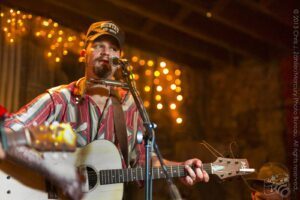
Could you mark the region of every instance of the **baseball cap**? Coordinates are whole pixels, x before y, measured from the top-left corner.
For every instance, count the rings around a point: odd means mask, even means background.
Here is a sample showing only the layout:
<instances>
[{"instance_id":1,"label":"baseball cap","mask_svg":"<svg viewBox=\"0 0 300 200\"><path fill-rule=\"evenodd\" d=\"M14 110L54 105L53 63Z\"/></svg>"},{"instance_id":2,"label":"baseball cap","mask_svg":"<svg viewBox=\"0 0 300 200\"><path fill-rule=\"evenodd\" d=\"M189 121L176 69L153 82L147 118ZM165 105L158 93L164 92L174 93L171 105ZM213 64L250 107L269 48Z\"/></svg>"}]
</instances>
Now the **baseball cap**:
<instances>
[{"instance_id":1,"label":"baseball cap","mask_svg":"<svg viewBox=\"0 0 300 200\"><path fill-rule=\"evenodd\" d=\"M97 38L104 35L107 35L111 36L116 39L118 43L120 48L122 49L123 45L124 45L125 35L123 31L121 30L117 24L111 21L101 21L91 24L87 32L86 36L85 47L87 46L88 42L92 42L93 41Z\"/></svg>"},{"instance_id":2,"label":"baseball cap","mask_svg":"<svg viewBox=\"0 0 300 200\"><path fill-rule=\"evenodd\" d=\"M256 178L247 179L250 189L261 192L267 189L273 188L276 186L284 184L289 182L289 174L288 170L283 164L274 162L270 162L265 164L260 168Z\"/></svg>"}]
</instances>

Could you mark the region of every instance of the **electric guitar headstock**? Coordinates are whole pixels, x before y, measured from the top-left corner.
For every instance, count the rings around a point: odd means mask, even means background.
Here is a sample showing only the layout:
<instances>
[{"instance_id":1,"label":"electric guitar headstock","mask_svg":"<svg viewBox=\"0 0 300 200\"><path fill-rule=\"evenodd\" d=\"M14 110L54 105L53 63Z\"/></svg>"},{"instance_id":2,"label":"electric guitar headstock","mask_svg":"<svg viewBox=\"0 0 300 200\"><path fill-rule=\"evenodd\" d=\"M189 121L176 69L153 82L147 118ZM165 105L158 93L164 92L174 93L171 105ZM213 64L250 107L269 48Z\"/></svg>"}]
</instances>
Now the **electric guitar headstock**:
<instances>
[{"instance_id":1,"label":"electric guitar headstock","mask_svg":"<svg viewBox=\"0 0 300 200\"><path fill-rule=\"evenodd\" d=\"M216 162L211 163L211 166L212 174L214 174L221 180L241 175L246 175L255 172L255 169L249 168L249 165L247 159L243 159L227 158L218 157L215 161Z\"/></svg>"},{"instance_id":2,"label":"electric guitar headstock","mask_svg":"<svg viewBox=\"0 0 300 200\"><path fill-rule=\"evenodd\" d=\"M29 130L31 138L30 139L30 144L29 144L31 147L40 151L75 151L76 149L76 135L73 130L70 124L64 123L52 123L54 124L46 125L42 125L30 128Z\"/></svg>"},{"instance_id":3,"label":"electric guitar headstock","mask_svg":"<svg viewBox=\"0 0 300 200\"><path fill-rule=\"evenodd\" d=\"M76 151L76 135L70 125L66 123L59 123L55 122L49 125L48 124L30 127L31 128L25 128L17 132L8 133L2 132L2 144L4 151L11 147L25 145L33 148L39 151Z\"/></svg>"}]
</instances>

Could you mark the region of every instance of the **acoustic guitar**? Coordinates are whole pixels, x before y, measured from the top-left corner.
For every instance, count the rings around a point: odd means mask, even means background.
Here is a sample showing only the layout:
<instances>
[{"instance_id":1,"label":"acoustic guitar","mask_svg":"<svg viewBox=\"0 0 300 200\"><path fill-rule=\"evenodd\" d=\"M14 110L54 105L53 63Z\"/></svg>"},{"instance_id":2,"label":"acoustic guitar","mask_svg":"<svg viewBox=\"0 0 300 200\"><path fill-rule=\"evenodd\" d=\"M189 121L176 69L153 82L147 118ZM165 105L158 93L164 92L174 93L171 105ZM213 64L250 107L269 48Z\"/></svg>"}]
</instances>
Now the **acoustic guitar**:
<instances>
[{"instance_id":1,"label":"acoustic guitar","mask_svg":"<svg viewBox=\"0 0 300 200\"><path fill-rule=\"evenodd\" d=\"M145 169L140 167L136 168L132 168L122 169L121 157L118 150L113 143L106 140L97 140L84 147L79 148L73 153L66 153L58 159L51 153L44 153L45 159L48 159L53 166L58 165L62 162L67 162L76 166L85 178L82 188L84 192L84 200L121 200L123 195L123 183L133 181L144 180L144 173ZM0 199L3 200L25 200L29 199L34 200L61 199L53 189L45 181L42 176L35 174L31 171L21 172L8 171L6 172L0 171ZM203 168L206 170L208 174L213 174L222 179L248 174L252 172L246 159L231 159L218 157L215 162L203 164ZM183 165L167 166L168 174L172 177L185 177L186 173ZM151 171L153 179L165 178L163 171L160 167L154 167ZM22 176L18 175L22 172Z\"/></svg>"}]
</instances>

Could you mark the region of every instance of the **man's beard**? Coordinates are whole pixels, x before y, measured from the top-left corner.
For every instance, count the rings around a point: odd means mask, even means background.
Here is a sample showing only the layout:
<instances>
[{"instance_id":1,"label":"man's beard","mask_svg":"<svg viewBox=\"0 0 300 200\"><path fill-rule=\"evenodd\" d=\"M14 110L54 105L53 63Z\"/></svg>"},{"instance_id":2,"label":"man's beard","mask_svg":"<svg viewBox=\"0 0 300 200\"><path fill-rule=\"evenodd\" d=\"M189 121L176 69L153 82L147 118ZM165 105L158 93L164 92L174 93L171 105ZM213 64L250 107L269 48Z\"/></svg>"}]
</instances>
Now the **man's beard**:
<instances>
[{"instance_id":1,"label":"man's beard","mask_svg":"<svg viewBox=\"0 0 300 200\"><path fill-rule=\"evenodd\" d=\"M112 71L112 69L110 65L108 64L102 64L99 66L94 66L93 69L94 74L98 76L100 78L107 78L111 75Z\"/></svg>"}]
</instances>

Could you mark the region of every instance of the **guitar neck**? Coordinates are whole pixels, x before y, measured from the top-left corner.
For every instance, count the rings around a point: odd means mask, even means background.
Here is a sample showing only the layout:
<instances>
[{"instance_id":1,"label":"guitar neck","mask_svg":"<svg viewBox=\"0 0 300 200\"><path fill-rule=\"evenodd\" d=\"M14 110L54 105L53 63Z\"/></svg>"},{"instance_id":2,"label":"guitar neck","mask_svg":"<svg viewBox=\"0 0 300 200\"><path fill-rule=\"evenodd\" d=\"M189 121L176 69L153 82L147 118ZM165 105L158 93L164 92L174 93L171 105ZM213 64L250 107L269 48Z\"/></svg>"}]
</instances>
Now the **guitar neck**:
<instances>
[{"instance_id":1,"label":"guitar neck","mask_svg":"<svg viewBox=\"0 0 300 200\"><path fill-rule=\"evenodd\" d=\"M141 168L139 167L137 168L118 169L106 170L100 170L100 184L103 185L107 184L120 183L127 182L144 180L145 172L145 168ZM168 174L171 178L182 177L186 176L187 174L184 165L176 165L174 166L166 166L166 167ZM152 169L152 179L159 179L166 178L162 168L160 167L155 167L153 168ZM203 168L208 174L212 174L211 162L206 164L203 164Z\"/></svg>"}]
</instances>

